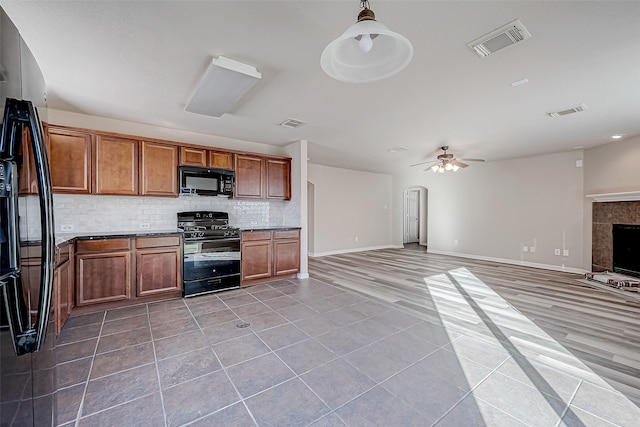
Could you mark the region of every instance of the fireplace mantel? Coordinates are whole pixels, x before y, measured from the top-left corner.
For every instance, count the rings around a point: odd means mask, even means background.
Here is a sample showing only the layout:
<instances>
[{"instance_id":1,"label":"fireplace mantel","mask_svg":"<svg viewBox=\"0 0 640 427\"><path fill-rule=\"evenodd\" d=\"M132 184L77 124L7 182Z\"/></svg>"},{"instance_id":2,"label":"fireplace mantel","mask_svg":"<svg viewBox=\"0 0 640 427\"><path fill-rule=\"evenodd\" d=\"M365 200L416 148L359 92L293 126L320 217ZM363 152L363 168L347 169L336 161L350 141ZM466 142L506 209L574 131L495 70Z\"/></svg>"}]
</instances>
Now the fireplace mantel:
<instances>
[{"instance_id":1,"label":"fireplace mantel","mask_svg":"<svg viewBox=\"0 0 640 427\"><path fill-rule=\"evenodd\" d=\"M584 196L593 199L598 202L609 202L632 201L640 201L640 191L636 191L632 192L606 193L599 194L595 194Z\"/></svg>"}]
</instances>

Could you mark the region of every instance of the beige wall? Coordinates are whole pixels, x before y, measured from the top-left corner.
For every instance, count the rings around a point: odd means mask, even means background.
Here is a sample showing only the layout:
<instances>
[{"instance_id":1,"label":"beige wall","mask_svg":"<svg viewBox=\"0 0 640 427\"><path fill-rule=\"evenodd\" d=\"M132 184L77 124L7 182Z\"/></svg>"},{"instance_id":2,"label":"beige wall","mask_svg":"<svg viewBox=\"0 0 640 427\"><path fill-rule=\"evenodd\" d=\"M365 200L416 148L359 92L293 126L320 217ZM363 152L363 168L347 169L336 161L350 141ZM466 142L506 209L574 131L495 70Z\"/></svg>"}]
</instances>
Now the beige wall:
<instances>
[{"instance_id":1,"label":"beige wall","mask_svg":"<svg viewBox=\"0 0 640 427\"><path fill-rule=\"evenodd\" d=\"M428 251L513 262L521 264L572 271L583 269L583 214L584 204L583 181L583 169L576 167L576 160L582 159L582 150L565 153L487 163L475 163L470 167L454 173L436 174L429 172L417 172L414 168L394 177L394 243L402 242L402 196L404 189L418 184L428 188ZM555 256L554 249L569 249L569 256ZM523 246L536 248L535 253L523 252Z\"/></svg>"},{"instance_id":2,"label":"beige wall","mask_svg":"<svg viewBox=\"0 0 640 427\"><path fill-rule=\"evenodd\" d=\"M640 135L620 141L613 142L590 149L585 150L584 161L584 189L585 195L609 193L640 191L640 142ZM584 264L591 266L592 226L592 199L585 197L584 206Z\"/></svg>"},{"instance_id":3,"label":"beige wall","mask_svg":"<svg viewBox=\"0 0 640 427\"><path fill-rule=\"evenodd\" d=\"M586 150L584 158L585 170L584 186L586 195L592 194L621 192L640 191L640 136L610 143L601 146Z\"/></svg>"},{"instance_id":4,"label":"beige wall","mask_svg":"<svg viewBox=\"0 0 640 427\"><path fill-rule=\"evenodd\" d=\"M312 210L313 226L310 222L309 227L313 227L313 241L309 251L312 255L346 252L391 246L392 242L391 204L392 186L392 176L372 173L308 164L308 179L313 185L313 201L308 204Z\"/></svg>"}]
</instances>

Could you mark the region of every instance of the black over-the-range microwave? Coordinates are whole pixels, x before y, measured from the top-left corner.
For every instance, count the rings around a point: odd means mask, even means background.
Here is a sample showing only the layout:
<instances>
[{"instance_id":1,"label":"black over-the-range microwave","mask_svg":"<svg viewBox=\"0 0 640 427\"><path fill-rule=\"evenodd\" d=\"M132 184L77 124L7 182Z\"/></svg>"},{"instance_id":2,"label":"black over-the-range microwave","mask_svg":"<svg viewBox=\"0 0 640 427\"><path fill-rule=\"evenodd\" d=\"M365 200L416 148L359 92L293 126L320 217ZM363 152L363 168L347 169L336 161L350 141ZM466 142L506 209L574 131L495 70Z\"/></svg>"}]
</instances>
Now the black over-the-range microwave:
<instances>
[{"instance_id":1,"label":"black over-the-range microwave","mask_svg":"<svg viewBox=\"0 0 640 427\"><path fill-rule=\"evenodd\" d=\"M209 196L218 196L233 197L235 176L235 172L231 170L198 167L194 166L179 166L180 192L184 194L193 194Z\"/></svg>"}]
</instances>

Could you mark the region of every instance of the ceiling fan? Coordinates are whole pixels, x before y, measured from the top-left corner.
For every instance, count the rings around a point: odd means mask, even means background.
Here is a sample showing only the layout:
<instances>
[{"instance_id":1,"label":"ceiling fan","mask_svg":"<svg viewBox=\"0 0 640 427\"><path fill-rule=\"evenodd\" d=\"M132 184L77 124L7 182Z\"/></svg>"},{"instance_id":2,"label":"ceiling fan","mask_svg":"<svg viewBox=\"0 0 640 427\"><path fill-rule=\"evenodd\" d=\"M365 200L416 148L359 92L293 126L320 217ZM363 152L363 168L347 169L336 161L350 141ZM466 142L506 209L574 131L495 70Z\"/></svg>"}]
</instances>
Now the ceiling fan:
<instances>
[{"instance_id":1,"label":"ceiling fan","mask_svg":"<svg viewBox=\"0 0 640 427\"><path fill-rule=\"evenodd\" d=\"M443 146L439 148L444 152L437 156L435 160L430 160L410 165L411 166L415 166L433 163L435 163L424 170L430 169L434 172L444 173L446 171L452 170L454 172L461 168L465 168L469 165L463 162L484 162L484 159L458 159L454 158L453 154L447 153L449 146Z\"/></svg>"}]
</instances>

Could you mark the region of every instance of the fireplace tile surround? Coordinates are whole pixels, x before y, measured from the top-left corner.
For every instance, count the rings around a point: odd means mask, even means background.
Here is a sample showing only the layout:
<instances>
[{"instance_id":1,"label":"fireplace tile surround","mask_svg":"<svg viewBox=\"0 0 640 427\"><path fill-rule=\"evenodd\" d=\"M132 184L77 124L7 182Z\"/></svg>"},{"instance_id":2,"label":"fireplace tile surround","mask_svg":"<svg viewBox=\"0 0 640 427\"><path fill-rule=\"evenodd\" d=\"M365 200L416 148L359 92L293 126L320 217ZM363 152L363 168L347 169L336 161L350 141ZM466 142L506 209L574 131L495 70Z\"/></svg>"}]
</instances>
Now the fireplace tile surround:
<instances>
[{"instance_id":1,"label":"fireplace tile surround","mask_svg":"<svg viewBox=\"0 0 640 427\"><path fill-rule=\"evenodd\" d=\"M621 201L619 202L594 202L592 214L592 272L598 272L607 270L613 271L613 224L627 224L640 225L640 201Z\"/></svg>"}]
</instances>

